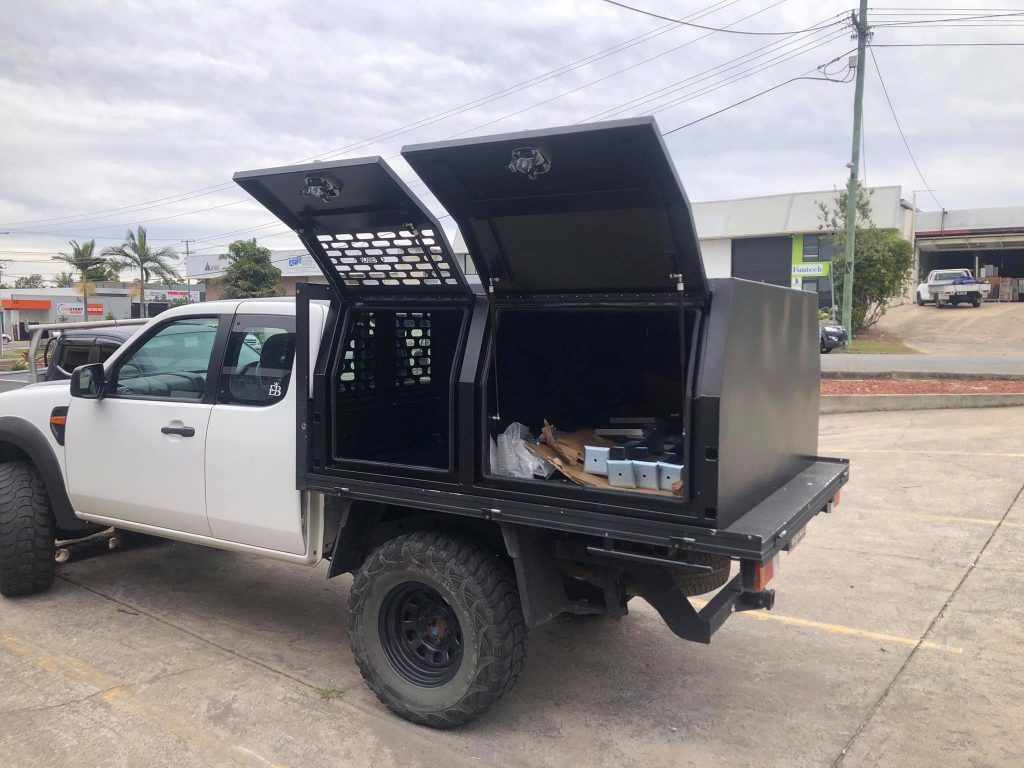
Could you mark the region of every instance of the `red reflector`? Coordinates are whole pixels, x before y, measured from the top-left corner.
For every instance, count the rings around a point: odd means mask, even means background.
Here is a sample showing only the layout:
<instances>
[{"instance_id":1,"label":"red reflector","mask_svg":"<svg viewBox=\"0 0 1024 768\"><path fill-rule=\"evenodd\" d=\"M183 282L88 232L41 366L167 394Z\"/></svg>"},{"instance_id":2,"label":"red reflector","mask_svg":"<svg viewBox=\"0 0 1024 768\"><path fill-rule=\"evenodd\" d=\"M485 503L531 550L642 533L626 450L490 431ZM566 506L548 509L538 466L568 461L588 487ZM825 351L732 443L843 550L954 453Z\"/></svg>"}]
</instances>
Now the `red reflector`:
<instances>
[{"instance_id":1,"label":"red reflector","mask_svg":"<svg viewBox=\"0 0 1024 768\"><path fill-rule=\"evenodd\" d=\"M775 574L778 558L778 554L765 564L755 564L753 591L758 592L763 591Z\"/></svg>"},{"instance_id":2,"label":"red reflector","mask_svg":"<svg viewBox=\"0 0 1024 768\"><path fill-rule=\"evenodd\" d=\"M837 492L833 500L833 505L834 507L838 507L840 503L841 497L841 491L837 491Z\"/></svg>"}]
</instances>

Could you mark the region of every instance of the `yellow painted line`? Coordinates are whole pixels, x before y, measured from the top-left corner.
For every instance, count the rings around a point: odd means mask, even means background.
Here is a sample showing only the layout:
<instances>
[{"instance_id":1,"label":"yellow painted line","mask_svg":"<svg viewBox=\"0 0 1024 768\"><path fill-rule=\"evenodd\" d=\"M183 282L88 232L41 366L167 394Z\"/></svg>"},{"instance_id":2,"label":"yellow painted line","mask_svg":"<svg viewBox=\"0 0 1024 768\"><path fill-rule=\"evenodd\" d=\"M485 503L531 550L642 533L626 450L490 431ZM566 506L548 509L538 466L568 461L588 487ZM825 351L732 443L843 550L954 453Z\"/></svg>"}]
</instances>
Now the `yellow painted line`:
<instances>
[{"instance_id":1,"label":"yellow painted line","mask_svg":"<svg viewBox=\"0 0 1024 768\"><path fill-rule=\"evenodd\" d=\"M0 643L6 649L18 655L29 658L40 668L52 674L90 683L101 690L121 685L120 681L76 659L63 655L52 655L43 650L34 647L22 640L10 635L5 635L0 639Z\"/></svg>"},{"instance_id":2,"label":"yellow painted line","mask_svg":"<svg viewBox=\"0 0 1024 768\"><path fill-rule=\"evenodd\" d=\"M117 686L105 692L102 696L103 700L108 703L113 703L118 699L125 690L123 686Z\"/></svg>"},{"instance_id":3,"label":"yellow painted line","mask_svg":"<svg viewBox=\"0 0 1024 768\"><path fill-rule=\"evenodd\" d=\"M917 454L963 456L1024 458L1024 453L1006 452L979 452L918 449L898 449L852 448L821 448L820 453L827 454L842 455L848 453L870 453L893 454Z\"/></svg>"},{"instance_id":4,"label":"yellow painted line","mask_svg":"<svg viewBox=\"0 0 1024 768\"><path fill-rule=\"evenodd\" d=\"M144 702L130 695L127 685L77 659L63 655L53 655L13 635L0 635L0 648L5 649L34 663L41 669L54 675L91 683L98 688L96 692L103 701L113 706L140 713L151 718L168 735L188 739L204 749L211 751L233 763L239 763L238 754L259 760L261 764L281 768L286 768L278 763L273 763L257 753L240 746L229 748L225 747L215 732L206 731L165 710L161 705ZM248 759L246 763L251 765L254 760Z\"/></svg>"},{"instance_id":5,"label":"yellow painted line","mask_svg":"<svg viewBox=\"0 0 1024 768\"><path fill-rule=\"evenodd\" d=\"M812 629L838 635L860 638L877 642L897 644L912 647L918 646L919 640L914 638L898 636L836 624L820 622L762 611L747 611L740 614L750 618L763 621L773 621L784 625ZM959 648L924 641L920 643L920 647L940 651L954 655L961 655L963 651ZM705 606L707 601L691 599L691 603L698 608Z\"/></svg>"}]
</instances>

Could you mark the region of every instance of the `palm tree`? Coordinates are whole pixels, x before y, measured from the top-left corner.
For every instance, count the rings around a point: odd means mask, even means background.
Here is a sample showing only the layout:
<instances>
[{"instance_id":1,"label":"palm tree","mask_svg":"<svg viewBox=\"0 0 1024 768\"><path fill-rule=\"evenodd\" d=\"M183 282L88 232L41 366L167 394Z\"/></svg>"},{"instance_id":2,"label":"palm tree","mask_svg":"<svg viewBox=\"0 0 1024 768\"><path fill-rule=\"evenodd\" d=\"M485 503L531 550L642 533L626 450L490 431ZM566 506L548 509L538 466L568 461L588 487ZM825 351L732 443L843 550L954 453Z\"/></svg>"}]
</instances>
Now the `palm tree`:
<instances>
[{"instance_id":1,"label":"palm tree","mask_svg":"<svg viewBox=\"0 0 1024 768\"><path fill-rule=\"evenodd\" d=\"M52 281L51 281L54 287L72 287L74 283L74 278L71 273L62 271L53 277Z\"/></svg>"},{"instance_id":2,"label":"palm tree","mask_svg":"<svg viewBox=\"0 0 1024 768\"><path fill-rule=\"evenodd\" d=\"M95 239L79 245L75 239L68 242L71 247L71 253L61 253L51 258L63 261L79 273L80 277L79 287L81 291L83 300L83 320L88 320L88 309L87 298L90 291L88 271L104 263L105 259L101 256L95 254Z\"/></svg>"},{"instance_id":3,"label":"palm tree","mask_svg":"<svg viewBox=\"0 0 1024 768\"><path fill-rule=\"evenodd\" d=\"M178 260L178 255L173 248L167 247L153 249L148 245L146 229L140 225L135 232L127 231L124 241L120 246L111 246L103 249L103 255L113 257L113 264L117 270L132 269L139 270L140 311L141 317L146 317L146 304L144 298L145 286L152 276L165 281L176 281L178 277L168 260Z\"/></svg>"}]
</instances>

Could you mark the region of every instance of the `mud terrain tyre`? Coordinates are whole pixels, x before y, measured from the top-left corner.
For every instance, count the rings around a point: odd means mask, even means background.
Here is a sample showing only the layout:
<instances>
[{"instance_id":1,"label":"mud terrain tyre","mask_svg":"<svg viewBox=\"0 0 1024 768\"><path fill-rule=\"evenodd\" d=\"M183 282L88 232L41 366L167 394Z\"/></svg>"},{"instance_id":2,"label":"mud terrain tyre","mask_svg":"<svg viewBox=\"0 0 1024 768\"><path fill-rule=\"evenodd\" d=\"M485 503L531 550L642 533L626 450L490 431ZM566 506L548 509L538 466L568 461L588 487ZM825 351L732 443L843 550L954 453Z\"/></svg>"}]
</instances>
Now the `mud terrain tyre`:
<instances>
[{"instance_id":1,"label":"mud terrain tyre","mask_svg":"<svg viewBox=\"0 0 1024 768\"><path fill-rule=\"evenodd\" d=\"M0 595L10 597L44 592L52 585L55 575L55 543L56 527L47 492L41 476L32 464L24 461L0 462Z\"/></svg>"},{"instance_id":2,"label":"mud terrain tyre","mask_svg":"<svg viewBox=\"0 0 1024 768\"><path fill-rule=\"evenodd\" d=\"M526 629L513 574L498 556L466 538L428 532L415 532L388 541L370 555L356 573L349 599L349 632L354 658L368 686L391 711L407 720L441 729L458 727L481 714L513 686L524 665L527 645Z\"/></svg>"}]
</instances>

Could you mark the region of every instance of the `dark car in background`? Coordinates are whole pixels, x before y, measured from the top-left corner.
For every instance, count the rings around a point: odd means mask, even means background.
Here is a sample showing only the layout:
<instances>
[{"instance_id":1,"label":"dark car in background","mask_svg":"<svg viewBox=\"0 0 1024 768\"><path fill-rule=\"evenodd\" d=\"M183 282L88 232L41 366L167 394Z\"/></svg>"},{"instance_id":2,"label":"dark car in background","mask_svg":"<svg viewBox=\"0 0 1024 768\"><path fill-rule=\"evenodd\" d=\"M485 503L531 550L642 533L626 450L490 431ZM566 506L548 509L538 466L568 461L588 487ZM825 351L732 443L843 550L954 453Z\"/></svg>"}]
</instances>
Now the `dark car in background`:
<instances>
[{"instance_id":1,"label":"dark car in background","mask_svg":"<svg viewBox=\"0 0 1024 768\"><path fill-rule=\"evenodd\" d=\"M43 381L68 380L75 368L85 364L103 362L140 329L140 325L124 326L116 326L87 329L70 329L48 339L44 350L45 374L41 377Z\"/></svg>"},{"instance_id":2,"label":"dark car in background","mask_svg":"<svg viewBox=\"0 0 1024 768\"><path fill-rule=\"evenodd\" d=\"M848 335L845 329L842 325L829 321L823 321L819 323L820 335L820 350L822 354L827 354L836 348L848 345Z\"/></svg>"}]
</instances>

